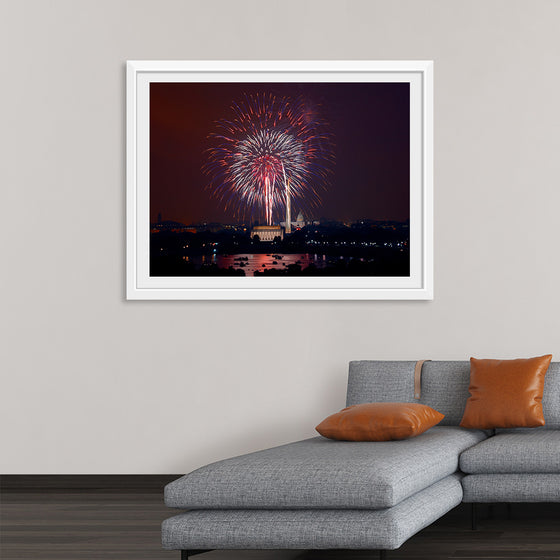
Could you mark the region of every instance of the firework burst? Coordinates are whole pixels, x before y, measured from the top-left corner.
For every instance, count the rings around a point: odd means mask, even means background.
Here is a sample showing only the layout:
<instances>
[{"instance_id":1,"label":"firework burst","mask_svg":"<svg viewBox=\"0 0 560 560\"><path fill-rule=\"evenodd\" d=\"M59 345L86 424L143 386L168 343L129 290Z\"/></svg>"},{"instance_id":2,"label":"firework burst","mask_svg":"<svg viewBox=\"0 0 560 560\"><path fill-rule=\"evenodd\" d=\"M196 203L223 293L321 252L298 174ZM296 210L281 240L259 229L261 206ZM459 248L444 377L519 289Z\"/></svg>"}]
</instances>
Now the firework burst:
<instances>
[{"instance_id":1,"label":"firework burst","mask_svg":"<svg viewBox=\"0 0 560 560\"><path fill-rule=\"evenodd\" d=\"M302 208L318 206L321 191L326 188L334 159L332 147L332 138L326 123L307 110L304 101L270 95L246 96L244 102L231 105L233 115L230 120L223 119L216 122L217 130L208 136L215 145L208 150L208 162L203 169L211 178L210 186L216 196L228 207L233 207L237 215L256 212L264 216L266 224L271 225L275 216L283 216L293 200Z\"/></svg>"}]
</instances>

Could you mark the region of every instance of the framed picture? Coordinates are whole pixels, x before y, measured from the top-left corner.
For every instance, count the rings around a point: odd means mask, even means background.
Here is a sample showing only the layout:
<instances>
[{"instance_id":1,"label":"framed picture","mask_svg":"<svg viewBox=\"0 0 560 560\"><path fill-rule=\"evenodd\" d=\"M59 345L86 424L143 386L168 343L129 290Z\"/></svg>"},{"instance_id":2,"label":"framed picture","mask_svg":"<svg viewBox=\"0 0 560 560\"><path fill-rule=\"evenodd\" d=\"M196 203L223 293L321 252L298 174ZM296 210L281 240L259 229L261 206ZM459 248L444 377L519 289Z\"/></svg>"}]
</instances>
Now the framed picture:
<instances>
[{"instance_id":1,"label":"framed picture","mask_svg":"<svg viewBox=\"0 0 560 560\"><path fill-rule=\"evenodd\" d=\"M127 66L127 299L433 299L433 63L429 61L128 61Z\"/></svg>"}]
</instances>

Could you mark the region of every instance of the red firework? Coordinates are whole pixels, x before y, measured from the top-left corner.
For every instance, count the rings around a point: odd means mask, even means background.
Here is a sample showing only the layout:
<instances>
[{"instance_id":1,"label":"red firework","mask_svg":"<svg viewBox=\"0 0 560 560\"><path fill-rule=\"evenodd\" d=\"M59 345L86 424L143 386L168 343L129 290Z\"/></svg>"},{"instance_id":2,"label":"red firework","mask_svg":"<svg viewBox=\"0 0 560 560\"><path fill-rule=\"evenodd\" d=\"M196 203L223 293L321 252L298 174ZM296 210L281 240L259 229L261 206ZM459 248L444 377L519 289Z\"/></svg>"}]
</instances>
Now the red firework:
<instances>
[{"instance_id":1,"label":"red firework","mask_svg":"<svg viewBox=\"0 0 560 560\"><path fill-rule=\"evenodd\" d=\"M326 122L318 118L306 108L302 99L278 98L272 95L246 96L243 103L234 103L231 108L233 118L217 120L217 130L208 136L216 145L208 150L209 158L204 170L211 178L211 188L226 207L233 205L236 211L244 215L248 211L262 212L268 226L273 223L274 212L284 213L294 199L300 206L317 206L320 201L320 192L326 187L334 160L331 135Z\"/></svg>"}]
</instances>

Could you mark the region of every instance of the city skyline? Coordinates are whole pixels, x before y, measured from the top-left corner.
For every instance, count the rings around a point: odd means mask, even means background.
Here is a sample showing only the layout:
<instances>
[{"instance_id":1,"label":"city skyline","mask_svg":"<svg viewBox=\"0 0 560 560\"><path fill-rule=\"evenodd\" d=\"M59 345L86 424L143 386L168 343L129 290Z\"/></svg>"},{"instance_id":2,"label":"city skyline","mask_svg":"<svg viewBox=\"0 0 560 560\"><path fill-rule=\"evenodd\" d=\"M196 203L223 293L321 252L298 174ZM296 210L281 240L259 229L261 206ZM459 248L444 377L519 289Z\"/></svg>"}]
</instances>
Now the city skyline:
<instances>
[{"instance_id":1,"label":"city skyline","mask_svg":"<svg viewBox=\"0 0 560 560\"><path fill-rule=\"evenodd\" d=\"M409 219L402 220L380 219L378 220L366 218L361 218L345 220L338 220L325 217L321 217L305 215L303 212L298 212L296 216L291 216L290 224L295 225L302 221L306 225L313 224L317 225L331 223L336 223L348 226L355 224L373 223L372 224L390 223L409 224ZM205 220L204 219L188 223L182 222L158 213L155 220L149 222L151 227L159 224L176 223L186 227L192 226L213 225L219 225L227 227L239 227L255 225L264 225L264 222L257 219L253 220L241 220L233 222L224 222ZM274 223L283 227L286 222L283 218Z\"/></svg>"}]
</instances>

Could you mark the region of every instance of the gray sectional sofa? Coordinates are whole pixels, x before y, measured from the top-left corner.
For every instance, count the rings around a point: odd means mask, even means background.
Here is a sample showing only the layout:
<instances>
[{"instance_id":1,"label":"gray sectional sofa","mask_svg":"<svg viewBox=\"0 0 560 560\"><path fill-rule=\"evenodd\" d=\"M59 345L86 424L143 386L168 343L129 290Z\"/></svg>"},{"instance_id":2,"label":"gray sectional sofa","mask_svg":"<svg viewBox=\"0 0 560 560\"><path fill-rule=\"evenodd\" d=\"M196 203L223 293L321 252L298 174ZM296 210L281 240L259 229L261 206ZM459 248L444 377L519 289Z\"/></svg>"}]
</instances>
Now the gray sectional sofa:
<instances>
[{"instance_id":1,"label":"gray sectional sofa","mask_svg":"<svg viewBox=\"0 0 560 560\"><path fill-rule=\"evenodd\" d=\"M470 362L434 361L423 363L420 399L415 399L414 376L415 362L356 361L350 363L346 405L370 402L421 402L446 415L441 423L415 438L386 442L342 442L318 437L218 462L201 468L167 485L165 489L165 504L185 511L164 521L162 528L163 548L181 550L182 559L210 549L377 549L382 557L462 502L560 502L560 363L552 362L546 376L543 404L546 426L542 428L486 431L459 428L468 394Z\"/></svg>"}]
</instances>

